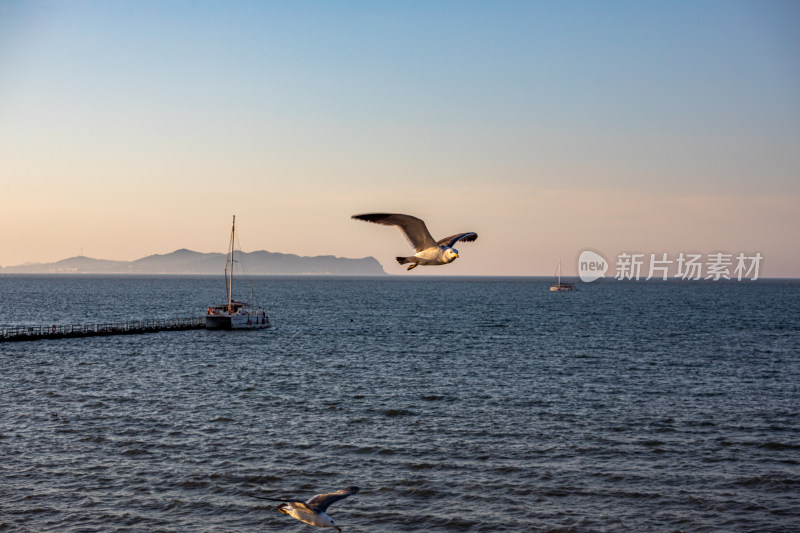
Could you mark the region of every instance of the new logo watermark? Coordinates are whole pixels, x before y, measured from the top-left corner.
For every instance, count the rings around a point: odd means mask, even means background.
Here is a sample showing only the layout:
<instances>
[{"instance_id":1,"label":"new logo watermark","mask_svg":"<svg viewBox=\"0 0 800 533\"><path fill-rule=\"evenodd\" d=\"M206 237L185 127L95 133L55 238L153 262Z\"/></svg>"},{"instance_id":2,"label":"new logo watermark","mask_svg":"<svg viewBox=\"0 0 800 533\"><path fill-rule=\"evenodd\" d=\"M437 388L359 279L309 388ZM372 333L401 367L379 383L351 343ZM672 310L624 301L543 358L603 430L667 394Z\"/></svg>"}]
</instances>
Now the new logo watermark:
<instances>
[{"instance_id":1,"label":"new logo watermark","mask_svg":"<svg viewBox=\"0 0 800 533\"><path fill-rule=\"evenodd\" d=\"M616 259L614 279L621 280L659 279L666 280L670 278L685 280L726 280L735 279L739 281L746 279L753 281L758 280L760 264L764 257L759 252L749 255L742 253L737 254L721 252L710 253L705 255L681 252L675 256L665 252L657 254L619 252ZM603 256L592 250L583 250L578 258L578 271L580 279L584 282L591 282L604 277L610 265Z\"/></svg>"},{"instance_id":2,"label":"new logo watermark","mask_svg":"<svg viewBox=\"0 0 800 533\"><path fill-rule=\"evenodd\" d=\"M591 250L583 250L579 256L578 269L580 279L584 282L591 282L604 277L608 267L608 263L603 256Z\"/></svg>"}]
</instances>

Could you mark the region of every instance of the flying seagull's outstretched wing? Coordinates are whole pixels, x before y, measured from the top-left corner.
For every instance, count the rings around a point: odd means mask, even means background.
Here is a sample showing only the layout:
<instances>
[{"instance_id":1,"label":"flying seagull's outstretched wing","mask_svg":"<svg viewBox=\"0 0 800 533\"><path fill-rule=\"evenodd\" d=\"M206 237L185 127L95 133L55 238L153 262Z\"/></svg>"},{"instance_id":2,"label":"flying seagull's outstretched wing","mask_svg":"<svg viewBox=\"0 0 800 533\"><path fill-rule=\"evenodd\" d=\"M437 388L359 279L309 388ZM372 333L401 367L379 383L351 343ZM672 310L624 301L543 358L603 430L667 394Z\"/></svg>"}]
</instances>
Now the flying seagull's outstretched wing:
<instances>
[{"instance_id":1,"label":"flying seagull's outstretched wing","mask_svg":"<svg viewBox=\"0 0 800 533\"><path fill-rule=\"evenodd\" d=\"M250 495L255 498L270 501L277 501L285 503L290 503L296 506L305 508L317 513L325 512L328 507L337 501L358 493L360 489L357 487L350 487L330 493L319 494L313 497L306 502L300 500L289 498L273 498L254 495Z\"/></svg>"},{"instance_id":2,"label":"flying seagull's outstretched wing","mask_svg":"<svg viewBox=\"0 0 800 533\"><path fill-rule=\"evenodd\" d=\"M467 232L454 235L439 240L437 244L445 246L450 247L454 246L456 242L460 241L469 242L475 241L478 237L477 233L473 232Z\"/></svg>"},{"instance_id":3,"label":"flying seagull's outstretched wing","mask_svg":"<svg viewBox=\"0 0 800 533\"><path fill-rule=\"evenodd\" d=\"M397 226L412 245L417 252L433 247L439 246L431 235L426 226L423 220L410 215L400 214L378 213L355 215L351 218L391 226Z\"/></svg>"},{"instance_id":4,"label":"flying seagull's outstretched wing","mask_svg":"<svg viewBox=\"0 0 800 533\"><path fill-rule=\"evenodd\" d=\"M328 507L337 501L346 498L359 492L359 487L349 487L338 491L330 493L316 495L306 502L307 506L317 513L325 512Z\"/></svg>"}]
</instances>

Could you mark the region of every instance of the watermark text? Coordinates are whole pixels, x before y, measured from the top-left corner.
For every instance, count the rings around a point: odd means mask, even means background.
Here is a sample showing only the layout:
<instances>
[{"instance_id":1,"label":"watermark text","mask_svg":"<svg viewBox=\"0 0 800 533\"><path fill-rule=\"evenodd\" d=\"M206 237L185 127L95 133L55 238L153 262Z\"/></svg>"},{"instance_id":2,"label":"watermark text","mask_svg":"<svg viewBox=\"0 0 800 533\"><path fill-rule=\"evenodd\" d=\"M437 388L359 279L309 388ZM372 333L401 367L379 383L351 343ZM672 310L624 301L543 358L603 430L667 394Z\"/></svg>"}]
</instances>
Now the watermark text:
<instances>
[{"instance_id":1,"label":"watermark text","mask_svg":"<svg viewBox=\"0 0 800 533\"><path fill-rule=\"evenodd\" d=\"M705 254L682 252L670 255L666 252L654 253L620 252L616 257L614 268L614 278L618 280L649 280L653 279L710 280L757 280L763 256L758 252L752 254L717 252ZM578 268L580 279L585 282L590 282L604 277L610 266L609 262L601 255L591 250L585 250L579 255Z\"/></svg>"}]
</instances>

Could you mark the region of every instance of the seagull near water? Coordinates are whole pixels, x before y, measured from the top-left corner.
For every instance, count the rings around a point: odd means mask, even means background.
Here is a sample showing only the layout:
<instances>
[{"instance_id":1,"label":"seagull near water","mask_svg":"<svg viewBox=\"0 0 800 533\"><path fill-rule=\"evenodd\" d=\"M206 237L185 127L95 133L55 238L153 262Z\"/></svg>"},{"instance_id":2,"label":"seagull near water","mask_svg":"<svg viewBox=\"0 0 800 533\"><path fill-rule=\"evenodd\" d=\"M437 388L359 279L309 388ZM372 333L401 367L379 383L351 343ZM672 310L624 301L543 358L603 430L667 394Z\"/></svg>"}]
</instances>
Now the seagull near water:
<instances>
[{"instance_id":1,"label":"seagull near water","mask_svg":"<svg viewBox=\"0 0 800 533\"><path fill-rule=\"evenodd\" d=\"M305 502L284 498L267 498L256 496L258 498L273 501L279 501L284 502L277 506L279 511L312 526L323 527L330 527L334 528L341 533L341 529L335 522L326 512L327 508L334 503L357 493L361 490L357 487L349 487L335 492L330 493L318 494Z\"/></svg>"},{"instance_id":2,"label":"seagull near water","mask_svg":"<svg viewBox=\"0 0 800 533\"><path fill-rule=\"evenodd\" d=\"M355 219L390 226L397 226L414 248L416 252L414 256L401 256L395 257L399 264L409 264L407 271L419 265L430 266L448 264L459 257L459 252L453 247L458 241L470 242L475 241L478 237L477 233L469 232L456 234L436 241L431 235L426 226L424 221L416 217L404 214L372 213L351 216Z\"/></svg>"}]
</instances>

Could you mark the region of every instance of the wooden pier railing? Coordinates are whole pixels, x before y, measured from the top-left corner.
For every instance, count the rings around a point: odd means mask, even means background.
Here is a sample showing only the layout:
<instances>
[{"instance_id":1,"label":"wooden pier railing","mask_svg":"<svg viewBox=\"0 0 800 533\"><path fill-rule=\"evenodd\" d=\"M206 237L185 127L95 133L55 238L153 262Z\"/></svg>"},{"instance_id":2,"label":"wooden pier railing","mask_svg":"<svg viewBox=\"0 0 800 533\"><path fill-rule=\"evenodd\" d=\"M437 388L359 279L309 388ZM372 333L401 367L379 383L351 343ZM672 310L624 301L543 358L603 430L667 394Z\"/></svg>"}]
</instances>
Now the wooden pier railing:
<instances>
[{"instance_id":1,"label":"wooden pier railing","mask_svg":"<svg viewBox=\"0 0 800 533\"><path fill-rule=\"evenodd\" d=\"M36 326L18 326L0 327L0 342L84 337L126 334L136 334L166 331L205 329L205 317L192 317L190 318L158 319L114 322L91 324Z\"/></svg>"}]
</instances>

